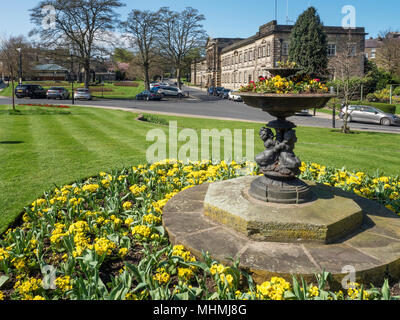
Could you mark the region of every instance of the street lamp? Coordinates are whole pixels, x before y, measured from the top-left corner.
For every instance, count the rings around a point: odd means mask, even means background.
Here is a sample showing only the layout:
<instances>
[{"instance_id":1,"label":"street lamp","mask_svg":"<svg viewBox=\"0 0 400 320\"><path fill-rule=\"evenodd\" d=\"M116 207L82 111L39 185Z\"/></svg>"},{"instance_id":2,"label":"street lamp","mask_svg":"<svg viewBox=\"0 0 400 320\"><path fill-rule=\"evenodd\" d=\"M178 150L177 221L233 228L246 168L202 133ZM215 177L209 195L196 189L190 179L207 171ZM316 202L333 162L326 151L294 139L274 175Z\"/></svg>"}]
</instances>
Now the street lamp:
<instances>
[{"instance_id":1,"label":"street lamp","mask_svg":"<svg viewBox=\"0 0 400 320\"><path fill-rule=\"evenodd\" d=\"M74 83L73 66L73 50L71 46L70 51L70 64L71 62L70 69L70 75L72 91L71 93L72 95L72 102L73 106L75 104L74 91Z\"/></svg>"},{"instance_id":2,"label":"street lamp","mask_svg":"<svg viewBox=\"0 0 400 320\"><path fill-rule=\"evenodd\" d=\"M16 49L19 53L19 83L21 86L22 82L22 48L18 48Z\"/></svg>"}]
</instances>

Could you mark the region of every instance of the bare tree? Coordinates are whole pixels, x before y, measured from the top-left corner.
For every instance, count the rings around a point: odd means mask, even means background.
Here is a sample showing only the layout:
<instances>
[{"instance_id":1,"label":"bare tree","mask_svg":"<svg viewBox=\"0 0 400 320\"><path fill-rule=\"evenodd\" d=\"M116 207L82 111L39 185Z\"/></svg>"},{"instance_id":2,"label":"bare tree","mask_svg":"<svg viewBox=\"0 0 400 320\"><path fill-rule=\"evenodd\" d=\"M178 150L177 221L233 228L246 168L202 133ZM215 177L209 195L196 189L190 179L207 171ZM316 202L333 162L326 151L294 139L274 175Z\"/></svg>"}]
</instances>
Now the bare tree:
<instances>
[{"instance_id":1,"label":"bare tree","mask_svg":"<svg viewBox=\"0 0 400 320\"><path fill-rule=\"evenodd\" d=\"M38 34L43 42L49 47L65 47L65 44L73 46L75 53L80 60L79 63L83 66L85 73L85 87L88 88L90 80L90 72L91 60L97 53L103 49L101 42L114 28L118 21L118 15L114 10L125 5L119 0L42 0L35 8L31 9L31 20L37 27L30 32L30 35ZM53 23L47 25L43 22L48 20ZM48 11L49 8L54 8L54 12Z\"/></svg>"},{"instance_id":2,"label":"bare tree","mask_svg":"<svg viewBox=\"0 0 400 320\"><path fill-rule=\"evenodd\" d=\"M394 37L397 33L390 31L392 30L386 30L388 31L381 32L379 38L380 42L380 46L377 50L376 55L376 63L381 67L390 73L391 75L396 74L400 75L400 37Z\"/></svg>"},{"instance_id":3,"label":"bare tree","mask_svg":"<svg viewBox=\"0 0 400 320\"><path fill-rule=\"evenodd\" d=\"M208 35L203 29L201 22L205 20L204 15L200 14L198 10L190 7L179 13L171 11L168 7L164 7L160 9L160 13L159 44L162 52L173 64L175 68L178 82L178 87L181 88L181 73L185 58L194 48L203 47Z\"/></svg>"},{"instance_id":4,"label":"bare tree","mask_svg":"<svg viewBox=\"0 0 400 320\"><path fill-rule=\"evenodd\" d=\"M352 38L351 31L349 28L349 33L346 41L342 44L342 48L331 61L331 65L334 76L337 81L337 89L339 93L339 97L343 100L342 106L345 110L343 120L342 133L349 133L351 129L347 126L350 119L351 121L351 113L348 112L348 108L351 100L359 92L361 84L360 81L356 81L352 78L359 68L358 64L360 60L359 56L364 54L357 47L356 42Z\"/></svg>"},{"instance_id":5,"label":"bare tree","mask_svg":"<svg viewBox=\"0 0 400 320\"><path fill-rule=\"evenodd\" d=\"M11 80L12 86L12 100L13 110L15 110L15 78L18 74L18 71L20 67L28 74L32 68L32 64L33 60L32 58L33 50L29 42L22 36L18 36L16 37L12 37L4 38L0 39L0 60L2 63L3 68L3 72L8 75ZM19 50L21 50L21 62L20 59L20 55Z\"/></svg>"},{"instance_id":6,"label":"bare tree","mask_svg":"<svg viewBox=\"0 0 400 320\"><path fill-rule=\"evenodd\" d=\"M137 53L136 59L143 69L144 79L146 90L150 90L150 69L152 64L157 56L157 38L159 27L159 12L132 10L129 15L127 20L121 24L126 37L128 38L134 49Z\"/></svg>"}]
</instances>

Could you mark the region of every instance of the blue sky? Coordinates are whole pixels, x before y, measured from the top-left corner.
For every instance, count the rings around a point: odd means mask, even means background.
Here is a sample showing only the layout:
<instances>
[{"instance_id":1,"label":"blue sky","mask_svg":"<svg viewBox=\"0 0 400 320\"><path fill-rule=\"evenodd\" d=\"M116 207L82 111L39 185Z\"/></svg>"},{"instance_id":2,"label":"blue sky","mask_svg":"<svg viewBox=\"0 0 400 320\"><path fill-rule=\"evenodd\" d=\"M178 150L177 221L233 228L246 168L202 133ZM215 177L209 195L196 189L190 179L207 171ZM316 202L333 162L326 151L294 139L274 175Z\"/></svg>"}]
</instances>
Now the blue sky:
<instances>
[{"instance_id":1,"label":"blue sky","mask_svg":"<svg viewBox=\"0 0 400 320\"><path fill-rule=\"evenodd\" d=\"M248 1L242 0L155 0L149 1L137 0L124 0L127 5L119 11L123 19L132 8L155 10L162 6L168 6L174 10L181 10L188 5L198 9L207 17L203 27L211 37L248 37L256 33L259 26L274 19L275 13L274 6L275 0ZM294 21L310 4L316 7L324 24L332 26L341 25L342 17L341 8L346 5L353 5L356 9L357 26L365 27L369 37L374 37L381 31L389 29L400 30L400 0L395 0L289 0L289 18ZM32 27L29 17L29 9L35 6L40 1L36 0L23 0L13 1L3 0L0 9L0 36L11 35L27 34ZM278 0L278 23L286 24L287 6L287 0Z\"/></svg>"}]
</instances>

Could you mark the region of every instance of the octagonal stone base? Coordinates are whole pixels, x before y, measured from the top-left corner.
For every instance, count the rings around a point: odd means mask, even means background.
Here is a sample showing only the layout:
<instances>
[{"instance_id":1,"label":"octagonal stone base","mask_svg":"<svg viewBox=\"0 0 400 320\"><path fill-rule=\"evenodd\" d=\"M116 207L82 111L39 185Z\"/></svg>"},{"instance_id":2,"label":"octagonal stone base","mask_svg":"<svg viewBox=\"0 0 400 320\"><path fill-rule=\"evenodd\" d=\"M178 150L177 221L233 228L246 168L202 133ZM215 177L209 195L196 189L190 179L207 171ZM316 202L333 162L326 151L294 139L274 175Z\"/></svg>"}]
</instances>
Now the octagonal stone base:
<instances>
[{"instance_id":1,"label":"octagonal stone base","mask_svg":"<svg viewBox=\"0 0 400 320\"><path fill-rule=\"evenodd\" d=\"M288 205L262 202L249 195L249 190L259 178L249 176L211 184L208 189L204 202L204 214L214 221L225 225L245 235L253 240L260 241L291 242L317 242L330 243L354 231L361 226L363 218L362 210L355 201L341 195L333 188L308 182L314 199L307 203L299 205Z\"/></svg>"},{"instance_id":2,"label":"octagonal stone base","mask_svg":"<svg viewBox=\"0 0 400 320\"><path fill-rule=\"evenodd\" d=\"M373 201L335 189L335 194L346 199L351 199L362 209L363 215L362 225L353 233L344 238L329 244L304 242L292 243L286 242L256 241L228 226L212 220L204 214L204 202L208 189L214 184L204 184L181 192L168 202L163 211L163 224L170 238L171 243L183 245L201 260L202 252L209 252L212 258L226 264L231 264L230 258L239 258L241 267L251 274L258 284L268 280L273 276L281 276L291 281L291 275L302 275L306 281L315 281L314 274L325 270L333 274L333 279L338 285L348 273L343 268L350 265L356 270L356 281L367 284L372 283L378 286L382 284L384 278L400 280L400 217L396 216L384 207ZM231 199L236 199L234 194Z\"/></svg>"}]
</instances>

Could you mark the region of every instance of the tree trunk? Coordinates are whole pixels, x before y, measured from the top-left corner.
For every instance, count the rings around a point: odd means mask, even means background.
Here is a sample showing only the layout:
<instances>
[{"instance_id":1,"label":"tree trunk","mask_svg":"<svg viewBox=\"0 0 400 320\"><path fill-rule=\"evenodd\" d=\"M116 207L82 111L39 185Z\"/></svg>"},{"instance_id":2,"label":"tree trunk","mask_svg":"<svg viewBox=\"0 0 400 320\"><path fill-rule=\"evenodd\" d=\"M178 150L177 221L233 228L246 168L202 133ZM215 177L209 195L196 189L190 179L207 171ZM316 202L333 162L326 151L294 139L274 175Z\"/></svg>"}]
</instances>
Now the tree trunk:
<instances>
[{"instance_id":1,"label":"tree trunk","mask_svg":"<svg viewBox=\"0 0 400 320\"><path fill-rule=\"evenodd\" d=\"M150 91L150 82L149 69L149 65L148 63L143 65L144 69L145 85L145 89L149 91Z\"/></svg>"},{"instance_id":2,"label":"tree trunk","mask_svg":"<svg viewBox=\"0 0 400 320\"><path fill-rule=\"evenodd\" d=\"M15 88L14 81L14 77L13 75L11 76L12 80L12 103L13 111L17 110L15 108L15 91L14 86Z\"/></svg>"},{"instance_id":3,"label":"tree trunk","mask_svg":"<svg viewBox=\"0 0 400 320\"><path fill-rule=\"evenodd\" d=\"M84 84L86 89L89 89L90 79L90 61L85 61L84 67L85 75Z\"/></svg>"},{"instance_id":4,"label":"tree trunk","mask_svg":"<svg viewBox=\"0 0 400 320\"><path fill-rule=\"evenodd\" d=\"M176 70L177 74L177 85L180 90L181 88L181 69L179 66Z\"/></svg>"}]
</instances>

